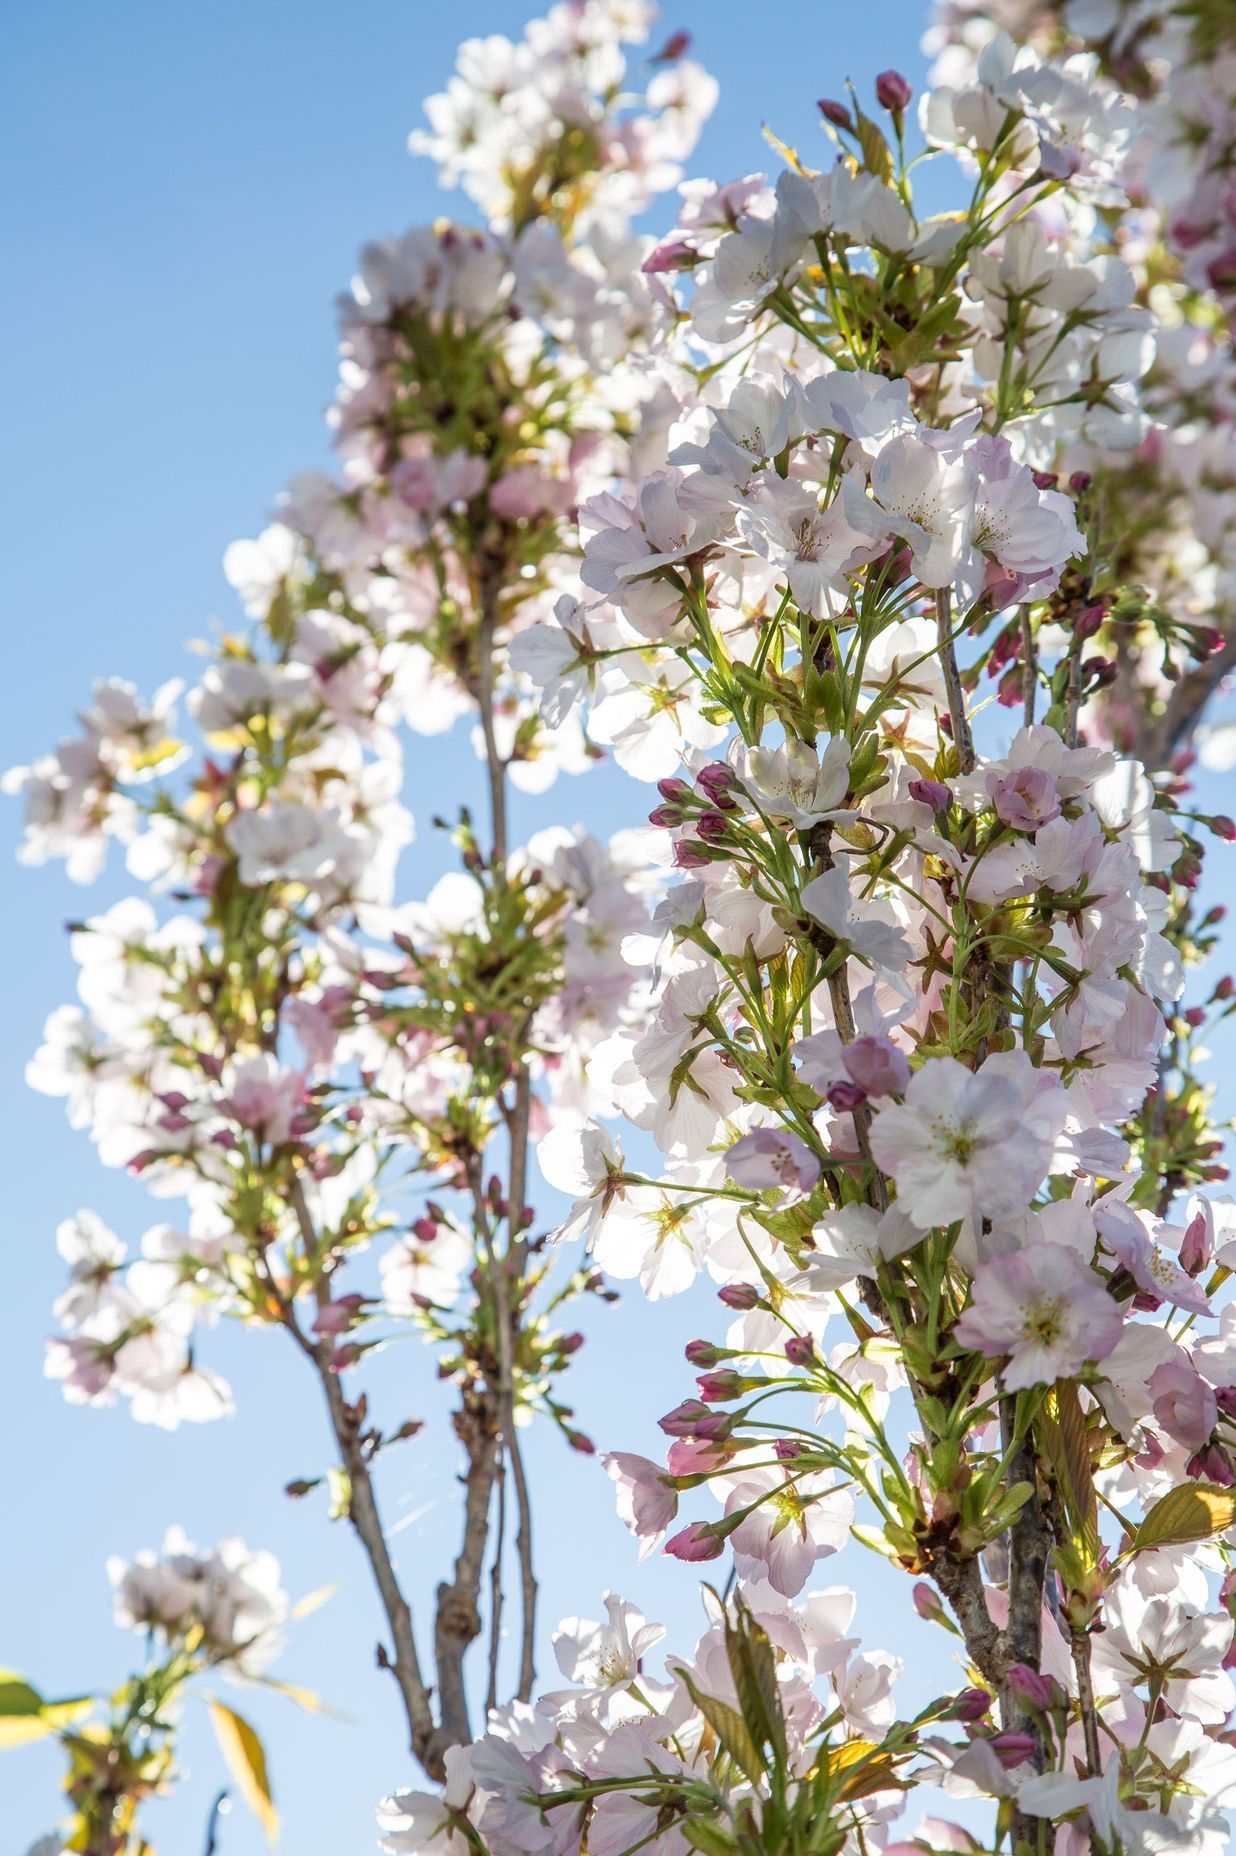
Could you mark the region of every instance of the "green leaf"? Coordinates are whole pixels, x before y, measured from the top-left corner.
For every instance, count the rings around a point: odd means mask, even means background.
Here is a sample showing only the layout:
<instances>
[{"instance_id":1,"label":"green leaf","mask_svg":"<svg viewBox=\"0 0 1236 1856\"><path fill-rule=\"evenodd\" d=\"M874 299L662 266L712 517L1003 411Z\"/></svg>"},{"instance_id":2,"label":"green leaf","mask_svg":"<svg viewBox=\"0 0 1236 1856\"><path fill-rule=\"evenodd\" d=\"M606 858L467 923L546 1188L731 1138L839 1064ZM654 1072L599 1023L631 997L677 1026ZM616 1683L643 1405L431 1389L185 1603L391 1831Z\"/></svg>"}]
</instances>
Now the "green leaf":
<instances>
[{"instance_id":1,"label":"green leaf","mask_svg":"<svg viewBox=\"0 0 1236 1856\"><path fill-rule=\"evenodd\" d=\"M1236 1491L1209 1484L1192 1484L1173 1489L1153 1506L1137 1529L1131 1551L1136 1552L1158 1547L1202 1541L1224 1532L1236 1522Z\"/></svg>"},{"instance_id":2,"label":"green leaf","mask_svg":"<svg viewBox=\"0 0 1236 1856\"><path fill-rule=\"evenodd\" d=\"M754 1786L760 1786L765 1778L763 1763L741 1715L727 1704L713 1697L701 1694L687 1671L680 1667L678 1673L696 1706L716 1734L719 1744Z\"/></svg>"},{"instance_id":3,"label":"green leaf","mask_svg":"<svg viewBox=\"0 0 1236 1856\"><path fill-rule=\"evenodd\" d=\"M79 1697L48 1703L33 1687L14 1671L0 1670L0 1749L23 1745L55 1733L90 1710L93 1705L93 1697Z\"/></svg>"},{"instance_id":4,"label":"green leaf","mask_svg":"<svg viewBox=\"0 0 1236 1856\"><path fill-rule=\"evenodd\" d=\"M1045 1417L1040 1427L1045 1454L1050 1460L1074 1542L1090 1564L1097 1562L1099 1547L1097 1508L1089 1436L1076 1385L1063 1379L1057 1383L1048 1401Z\"/></svg>"},{"instance_id":5,"label":"green leaf","mask_svg":"<svg viewBox=\"0 0 1236 1856\"><path fill-rule=\"evenodd\" d=\"M255 1730L241 1716L217 1701L209 1700L208 1706L218 1742L228 1767L245 1799L262 1825L269 1843L273 1846L278 1836L279 1820L272 1796L263 1746Z\"/></svg>"},{"instance_id":6,"label":"green leaf","mask_svg":"<svg viewBox=\"0 0 1236 1856\"><path fill-rule=\"evenodd\" d=\"M875 175L886 185L890 182L893 172L892 155L886 140L876 124L862 112L856 97L852 96L851 100L863 162L864 169Z\"/></svg>"},{"instance_id":7,"label":"green leaf","mask_svg":"<svg viewBox=\"0 0 1236 1856\"><path fill-rule=\"evenodd\" d=\"M0 1716L36 1716L41 1714L44 1705L42 1695L14 1671L0 1670Z\"/></svg>"},{"instance_id":8,"label":"green leaf","mask_svg":"<svg viewBox=\"0 0 1236 1856\"><path fill-rule=\"evenodd\" d=\"M737 1846L734 1837L723 1829L714 1819L701 1815L694 1815L682 1820L681 1828L692 1849L702 1852L702 1856L733 1856Z\"/></svg>"},{"instance_id":9,"label":"green leaf","mask_svg":"<svg viewBox=\"0 0 1236 1856\"><path fill-rule=\"evenodd\" d=\"M773 1652L769 1639L740 1601L738 1624L735 1628L727 1620L725 1628L727 1655L743 1717L755 1744L771 1747L779 1765L784 1765L787 1757L787 1742Z\"/></svg>"}]
</instances>

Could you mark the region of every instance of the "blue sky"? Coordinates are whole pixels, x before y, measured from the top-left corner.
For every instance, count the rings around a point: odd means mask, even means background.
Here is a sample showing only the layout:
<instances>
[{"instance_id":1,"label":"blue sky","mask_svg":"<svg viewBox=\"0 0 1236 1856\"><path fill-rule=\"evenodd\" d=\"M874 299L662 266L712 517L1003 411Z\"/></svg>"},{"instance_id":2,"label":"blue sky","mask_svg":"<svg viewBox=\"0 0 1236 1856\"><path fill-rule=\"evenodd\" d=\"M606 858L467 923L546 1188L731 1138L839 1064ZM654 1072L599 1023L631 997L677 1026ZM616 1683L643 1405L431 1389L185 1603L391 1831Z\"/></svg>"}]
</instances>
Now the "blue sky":
<instances>
[{"instance_id":1,"label":"blue sky","mask_svg":"<svg viewBox=\"0 0 1236 1856\"><path fill-rule=\"evenodd\" d=\"M326 459L322 415L335 379L332 303L361 241L448 211L429 166L404 152L423 95L442 86L461 36L519 29L526 10L505 0L468 0L454 8L381 0L346 9L327 0L219 0L202 10L122 0L100 9L47 0L8 12L1 136L7 141L4 244L17 258L1 308L10 358L3 762L24 762L57 740L95 675L124 674L146 688L193 668L183 644L238 616L218 563L229 540L256 532L290 474ZM21 1071L47 1012L71 994L73 975L61 923L125 894L123 871L83 894L56 867L17 873L2 846L5 1030L0 1064L7 1129L7 1275L0 1310L0 1369L8 1496L0 1540L1 1656L55 1694L112 1686L140 1645L111 1626L104 1558L156 1544L171 1521L204 1543L231 1531L278 1552L294 1594L342 1581L333 1600L294 1630L279 1671L323 1694L348 1719L306 1718L268 1697L238 1700L265 1734L292 1856L356 1856L374 1847L372 1804L383 1791L412 1782L388 1680L371 1667L379 1621L357 1552L314 1501L293 1505L279 1491L327 1460L316 1390L274 1337L224 1331L210 1353L235 1386L235 1420L170 1436L134 1427L124 1412L73 1411L41 1374L42 1338L61 1273L51 1242L56 1222L88 1203L131 1242L156 1218L139 1186L102 1170L53 1102L26 1093ZM760 121L812 153L821 146L813 100L895 63L918 83L919 0L781 0L759 12L735 0L684 0L664 13L665 30L686 26L723 92L691 172L725 178L768 164ZM600 1471L544 1435L530 1449L540 1488L546 1617L595 1613L604 1588L622 1588L687 1647L698 1619L690 1573L654 1561L638 1569ZM582 1425L604 1445L652 1449L654 1419L689 1386L680 1345L716 1317L706 1295L650 1307L631 1294L617 1311L595 1311L571 1388ZM405 1415L436 1420L384 1470L382 1488L402 1572L423 1618L454 1521L451 1453L427 1359L402 1346L375 1368L374 1389L389 1426ZM221 1768L198 1706L183 1737L188 1780L149 1820L163 1856L194 1856ZM4 1847L21 1852L57 1815L58 1759L46 1749L6 1755ZM521 807L524 832L561 814L603 832L634 820L645 796L604 771ZM409 801L423 816L442 807L446 783L474 797L476 769L465 744L411 751ZM950 1683L945 1638L899 1622L891 1645L912 1658L910 1699ZM884 1616L903 1586L854 1550L843 1573ZM257 1856L261 1837L239 1810L224 1825L219 1856ZM422 893L438 863L427 829L405 864L405 893ZM16 807L0 813L6 846L17 841Z\"/></svg>"}]
</instances>

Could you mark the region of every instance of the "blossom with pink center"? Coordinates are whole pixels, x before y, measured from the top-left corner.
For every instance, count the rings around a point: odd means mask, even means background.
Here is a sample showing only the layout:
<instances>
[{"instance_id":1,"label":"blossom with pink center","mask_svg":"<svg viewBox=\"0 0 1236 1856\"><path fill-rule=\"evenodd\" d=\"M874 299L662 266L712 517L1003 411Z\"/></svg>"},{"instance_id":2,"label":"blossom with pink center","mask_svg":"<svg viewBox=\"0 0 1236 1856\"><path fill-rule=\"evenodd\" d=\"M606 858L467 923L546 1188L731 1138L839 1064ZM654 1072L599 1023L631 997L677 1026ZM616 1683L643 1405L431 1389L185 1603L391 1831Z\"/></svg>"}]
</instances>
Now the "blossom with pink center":
<instances>
[{"instance_id":1,"label":"blossom with pink center","mask_svg":"<svg viewBox=\"0 0 1236 1856\"><path fill-rule=\"evenodd\" d=\"M1159 1364L1149 1379L1149 1390L1155 1419L1175 1442L1190 1451L1200 1450L1208 1443L1217 1421L1218 1407L1214 1390L1183 1357Z\"/></svg>"},{"instance_id":2,"label":"blossom with pink center","mask_svg":"<svg viewBox=\"0 0 1236 1856\"><path fill-rule=\"evenodd\" d=\"M646 1558L662 1537L677 1512L678 1496L671 1476L654 1462L636 1454L624 1452L603 1454L600 1460L607 1474L615 1484L617 1511L624 1524L641 1542L640 1559Z\"/></svg>"},{"instance_id":3,"label":"blossom with pink center","mask_svg":"<svg viewBox=\"0 0 1236 1856\"><path fill-rule=\"evenodd\" d=\"M983 1069L973 1073L952 1057L941 1057L927 1061L910 1080L903 1103L885 1108L873 1120L871 1139L876 1160L897 1182L899 1204L921 1229L967 1217L1003 1218L1025 1209L1050 1165L1051 1143L1027 1119L1025 1094L1012 1077Z\"/></svg>"},{"instance_id":4,"label":"blossom with pink center","mask_svg":"<svg viewBox=\"0 0 1236 1856\"><path fill-rule=\"evenodd\" d=\"M725 1505L727 1518L751 1508L728 1536L740 1578L765 1577L776 1591L791 1598L806 1585L817 1559L838 1551L845 1543L856 1511L850 1495L832 1489L827 1475L785 1476L771 1467L748 1471L731 1489Z\"/></svg>"},{"instance_id":5,"label":"blossom with pink center","mask_svg":"<svg viewBox=\"0 0 1236 1856\"><path fill-rule=\"evenodd\" d=\"M726 1153L726 1171L735 1184L754 1191L774 1189L789 1191L797 1197L808 1195L820 1176L820 1162L803 1139L792 1132L773 1128L759 1128L740 1138Z\"/></svg>"},{"instance_id":6,"label":"blossom with pink center","mask_svg":"<svg viewBox=\"0 0 1236 1856\"><path fill-rule=\"evenodd\" d=\"M842 1052L842 1062L850 1081L868 1097L903 1094L911 1081L908 1058L888 1037L867 1035L855 1038Z\"/></svg>"},{"instance_id":7,"label":"blossom with pink center","mask_svg":"<svg viewBox=\"0 0 1236 1856\"><path fill-rule=\"evenodd\" d=\"M1017 830L1032 833L1060 816L1061 806L1059 797L1050 775L1042 767L1022 766L1002 777L994 772L988 776L988 787L997 816L1006 824Z\"/></svg>"},{"instance_id":8,"label":"blossom with pink center","mask_svg":"<svg viewBox=\"0 0 1236 1856\"><path fill-rule=\"evenodd\" d=\"M1001 1380L1010 1392L1078 1374L1086 1364L1102 1360L1115 1349L1123 1329L1122 1311L1094 1274L1063 1246L1043 1243L980 1263L974 1278L971 1303L953 1329L959 1344L989 1356L1009 1355Z\"/></svg>"}]
</instances>

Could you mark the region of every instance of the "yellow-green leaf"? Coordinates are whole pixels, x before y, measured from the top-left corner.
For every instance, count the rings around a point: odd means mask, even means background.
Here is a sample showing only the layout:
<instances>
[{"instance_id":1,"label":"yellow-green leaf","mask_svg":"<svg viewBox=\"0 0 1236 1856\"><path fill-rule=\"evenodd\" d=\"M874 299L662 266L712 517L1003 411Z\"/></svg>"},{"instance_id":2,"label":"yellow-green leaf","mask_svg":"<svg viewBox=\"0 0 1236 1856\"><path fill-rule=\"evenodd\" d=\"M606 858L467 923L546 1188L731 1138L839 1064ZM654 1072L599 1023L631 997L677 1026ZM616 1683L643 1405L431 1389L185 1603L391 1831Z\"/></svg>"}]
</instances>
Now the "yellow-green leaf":
<instances>
[{"instance_id":1,"label":"yellow-green leaf","mask_svg":"<svg viewBox=\"0 0 1236 1856\"><path fill-rule=\"evenodd\" d=\"M805 166L794 148L782 141L766 123L762 128L763 137L781 158L795 173L808 178L814 177L818 171Z\"/></svg>"},{"instance_id":2,"label":"yellow-green leaf","mask_svg":"<svg viewBox=\"0 0 1236 1856\"><path fill-rule=\"evenodd\" d=\"M348 1716L326 1704L316 1693L296 1684L264 1675L256 1678L261 1684L288 1698L307 1712L324 1714L339 1720L349 1720Z\"/></svg>"},{"instance_id":3,"label":"yellow-green leaf","mask_svg":"<svg viewBox=\"0 0 1236 1856\"><path fill-rule=\"evenodd\" d=\"M45 1701L38 1691L15 1672L0 1669L0 1749L23 1745L55 1733L89 1711L93 1705L93 1697L81 1697L52 1702Z\"/></svg>"},{"instance_id":4,"label":"yellow-green leaf","mask_svg":"<svg viewBox=\"0 0 1236 1856\"><path fill-rule=\"evenodd\" d=\"M23 1716L0 1716L0 1750L27 1744L51 1734L55 1731L54 1725L40 1715Z\"/></svg>"},{"instance_id":5,"label":"yellow-green leaf","mask_svg":"<svg viewBox=\"0 0 1236 1856\"><path fill-rule=\"evenodd\" d=\"M279 1820L271 1792L264 1749L256 1731L239 1714L212 1699L208 1704L216 1735L226 1762L243 1796L261 1823L270 1844L274 1844L278 1836Z\"/></svg>"},{"instance_id":6,"label":"yellow-green leaf","mask_svg":"<svg viewBox=\"0 0 1236 1856\"><path fill-rule=\"evenodd\" d=\"M1173 1489L1153 1506L1137 1529L1131 1551L1136 1552L1158 1547L1191 1543L1216 1536L1236 1524L1236 1491L1209 1484L1190 1484Z\"/></svg>"},{"instance_id":7,"label":"yellow-green leaf","mask_svg":"<svg viewBox=\"0 0 1236 1856\"><path fill-rule=\"evenodd\" d=\"M339 1588L338 1582L331 1582L302 1597L292 1607L291 1616L293 1620L298 1621L310 1615L335 1595Z\"/></svg>"}]
</instances>

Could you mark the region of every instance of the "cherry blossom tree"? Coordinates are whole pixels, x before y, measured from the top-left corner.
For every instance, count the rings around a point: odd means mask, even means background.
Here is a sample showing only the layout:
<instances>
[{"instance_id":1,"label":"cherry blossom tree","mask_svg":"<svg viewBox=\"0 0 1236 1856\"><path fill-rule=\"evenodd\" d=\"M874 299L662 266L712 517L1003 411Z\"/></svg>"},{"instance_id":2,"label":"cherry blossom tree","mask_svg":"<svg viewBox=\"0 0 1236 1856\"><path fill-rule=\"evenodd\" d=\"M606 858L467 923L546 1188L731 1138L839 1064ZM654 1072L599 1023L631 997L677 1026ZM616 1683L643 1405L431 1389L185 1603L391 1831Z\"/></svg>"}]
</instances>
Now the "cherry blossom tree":
<instances>
[{"instance_id":1,"label":"cherry blossom tree","mask_svg":"<svg viewBox=\"0 0 1236 1856\"><path fill-rule=\"evenodd\" d=\"M1229 729L1208 710L1236 656L1226 565L1231 294L1223 141L1236 30L1222 7L954 5L934 27L938 81L917 103L900 72L820 106L822 165L778 143L779 172L720 182L679 178L714 86L671 39L632 98L624 60L652 25L641 0L579 0L508 40L471 41L414 142L485 216L367 247L341 315L340 478L297 478L267 531L227 557L251 629L223 643L188 699L198 751L177 733L174 692L98 685L78 736L12 782L26 794L29 858L61 855L87 881L115 840L148 893L78 925L79 1004L54 1013L30 1079L182 1216L127 1245L83 1211L57 1237L70 1273L47 1366L75 1403L129 1401L138 1422L193 1423L229 1409L206 1332L220 1316L278 1330L321 1390L336 1458L322 1477L372 1569L411 1754L435 1789L395 1788L378 1813L382 1849L425 1856L976 1852L1116 1856L1227 1848L1236 1593L1236 1328L1224 1294L1236 1243L1201 1039L1231 1009L1232 981L1201 975L1222 915L1196 899L1204 853L1236 829L1199 803L1193 756L1223 765ZM589 1453L560 1385L577 1343L558 1311L614 1278L670 1298L707 1276L726 1314L685 1349L698 1378L663 1420L664 1462L615 1442L601 1460L639 1550L706 1567L704 1636L687 1653L616 1592L552 1638L563 1687L537 1683L536 1507L519 1430L546 1421ZM404 1325L437 1350L464 1473L458 1545L427 1630L401 1591L375 1486L375 1463L419 1426L376 1419L359 1384L369 1352ZM487 776L488 819L444 819L460 863L422 902L403 901L400 735L468 720ZM912 1713L850 1587L820 1584L820 1561L875 1552L906 1576L914 1612L954 1642L961 1667ZM607 754L631 777L631 827L606 845L563 828L514 844L507 796ZM948 170L951 209L925 215L915 193L924 160ZM636 218L675 184L678 221L653 240ZM983 1802L981 1833L935 1815L940 1794ZM534 1211L537 1176L571 1202L556 1220ZM502 1589L507 1526L520 1568L518 1603ZM137 1617L161 1578L123 1577ZM519 1611L513 1668L501 1654L506 1609Z\"/></svg>"}]
</instances>

